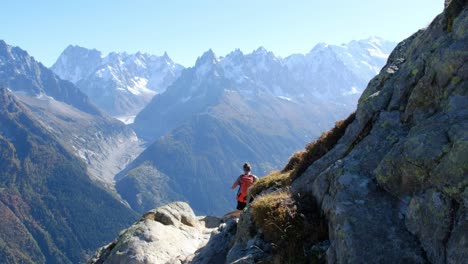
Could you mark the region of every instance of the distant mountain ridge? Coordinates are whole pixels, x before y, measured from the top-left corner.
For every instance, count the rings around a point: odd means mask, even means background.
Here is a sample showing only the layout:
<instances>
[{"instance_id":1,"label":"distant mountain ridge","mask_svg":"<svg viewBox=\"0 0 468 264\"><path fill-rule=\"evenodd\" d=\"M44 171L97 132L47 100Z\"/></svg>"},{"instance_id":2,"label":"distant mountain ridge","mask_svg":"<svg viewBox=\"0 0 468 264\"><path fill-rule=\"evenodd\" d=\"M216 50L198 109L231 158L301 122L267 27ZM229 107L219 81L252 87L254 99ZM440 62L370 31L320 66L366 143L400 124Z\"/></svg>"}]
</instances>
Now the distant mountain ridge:
<instances>
[{"instance_id":1,"label":"distant mountain ridge","mask_svg":"<svg viewBox=\"0 0 468 264\"><path fill-rule=\"evenodd\" d=\"M336 45L331 45L324 43L317 44L308 54L296 54L286 57L284 61L287 66L291 70L295 80L306 86L327 87L328 89L320 91L314 95L330 100L335 100L340 97L359 96L366 86L369 80L377 74L385 63L390 53L397 44L378 37L369 37L371 38L360 40L353 40L346 44Z\"/></svg>"},{"instance_id":2,"label":"distant mountain ridge","mask_svg":"<svg viewBox=\"0 0 468 264\"><path fill-rule=\"evenodd\" d=\"M385 63L385 58L396 44L376 37L365 40L355 41L339 46L319 44L309 53L304 55L292 55L283 59L261 47L249 54L244 54L241 50L236 50L223 57L217 57L211 49L197 59L194 67L184 71L182 76L169 89L166 93L156 96L137 116L133 126L139 135L145 139L151 141L163 135L180 124L177 120L185 120L189 116L197 113L199 108L202 112L214 95L221 94L225 91L235 91L241 94L243 98L253 100L257 97L267 95L290 101L303 101L305 97L333 104L344 104L350 111L356 104L359 96L367 83L379 70ZM210 91L204 90L205 77L212 74L226 79L222 86L211 87ZM155 126L146 126L146 124L159 124Z\"/></svg>"},{"instance_id":3,"label":"distant mountain ridge","mask_svg":"<svg viewBox=\"0 0 468 264\"><path fill-rule=\"evenodd\" d=\"M84 112L95 115L102 115L94 104L90 102L89 98L71 83L60 79L47 68L39 62L35 61L33 57L29 56L27 52L18 47L14 47L7 44L2 40L0 40L0 83L16 92L21 92L33 97L49 96L72 106Z\"/></svg>"},{"instance_id":4,"label":"distant mountain ridge","mask_svg":"<svg viewBox=\"0 0 468 264\"><path fill-rule=\"evenodd\" d=\"M112 52L104 57L100 51L69 45L62 53L55 63L51 68L55 73L63 79L71 81L75 84L85 93L104 111L113 116L124 117L134 115L146 105L155 94L162 92L178 77L183 67L175 62L165 53L161 56L152 55L140 52L132 54Z\"/></svg>"}]
</instances>

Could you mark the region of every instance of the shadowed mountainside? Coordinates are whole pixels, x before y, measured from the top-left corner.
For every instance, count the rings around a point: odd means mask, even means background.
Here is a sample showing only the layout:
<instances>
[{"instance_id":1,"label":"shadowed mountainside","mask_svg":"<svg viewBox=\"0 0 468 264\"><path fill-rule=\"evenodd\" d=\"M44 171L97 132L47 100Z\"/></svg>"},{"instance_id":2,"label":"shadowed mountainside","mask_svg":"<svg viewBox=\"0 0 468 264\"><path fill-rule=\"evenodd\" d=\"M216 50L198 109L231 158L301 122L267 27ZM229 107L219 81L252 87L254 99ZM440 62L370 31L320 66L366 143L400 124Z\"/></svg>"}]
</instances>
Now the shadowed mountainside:
<instances>
[{"instance_id":1,"label":"shadowed mountainside","mask_svg":"<svg viewBox=\"0 0 468 264\"><path fill-rule=\"evenodd\" d=\"M120 229L134 221L136 215L115 198L92 182L87 174L84 163L64 148L55 137L36 121L34 115L11 93L6 88L0 87L0 166L3 170L0 174L0 263L76 263L85 258L87 253L114 237Z\"/></svg>"}]
</instances>

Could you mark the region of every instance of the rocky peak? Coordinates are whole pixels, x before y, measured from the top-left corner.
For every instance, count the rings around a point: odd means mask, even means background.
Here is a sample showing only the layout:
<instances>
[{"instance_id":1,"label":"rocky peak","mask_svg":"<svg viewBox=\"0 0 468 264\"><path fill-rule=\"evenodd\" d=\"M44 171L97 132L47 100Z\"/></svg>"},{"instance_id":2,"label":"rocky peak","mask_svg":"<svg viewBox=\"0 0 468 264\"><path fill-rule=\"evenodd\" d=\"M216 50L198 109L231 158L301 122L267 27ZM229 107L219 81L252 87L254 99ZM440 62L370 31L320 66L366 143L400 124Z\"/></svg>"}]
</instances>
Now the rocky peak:
<instances>
[{"instance_id":1,"label":"rocky peak","mask_svg":"<svg viewBox=\"0 0 468 264\"><path fill-rule=\"evenodd\" d=\"M61 53L67 56L75 57L76 56L83 56L93 58L101 57L101 52L95 49L90 49L82 47L78 45L70 45Z\"/></svg>"},{"instance_id":2,"label":"rocky peak","mask_svg":"<svg viewBox=\"0 0 468 264\"><path fill-rule=\"evenodd\" d=\"M172 60L166 51L165 51L162 57L166 62L172 63L173 61Z\"/></svg>"},{"instance_id":3,"label":"rocky peak","mask_svg":"<svg viewBox=\"0 0 468 264\"><path fill-rule=\"evenodd\" d=\"M4 40L0 40L0 53L3 54L9 54L11 51L11 46L8 45Z\"/></svg>"},{"instance_id":4,"label":"rocky peak","mask_svg":"<svg viewBox=\"0 0 468 264\"><path fill-rule=\"evenodd\" d=\"M26 94L33 97L48 96L58 101L63 102L83 111L92 114L101 115L100 111L94 106L84 94L71 83L62 80L50 70L36 60L25 51L18 47L12 47L8 44L4 44L2 53L0 49L0 83L4 85L14 92Z\"/></svg>"},{"instance_id":5,"label":"rocky peak","mask_svg":"<svg viewBox=\"0 0 468 264\"><path fill-rule=\"evenodd\" d=\"M68 80L75 84L80 80L90 75L91 72L99 66L102 62L102 56L101 52L94 49L89 49L81 47L77 45L69 45L62 53L54 64L51 68L59 77L65 80Z\"/></svg>"},{"instance_id":6,"label":"rocky peak","mask_svg":"<svg viewBox=\"0 0 468 264\"><path fill-rule=\"evenodd\" d=\"M196 60L195 67L200 67L204 65L213 65L217 63L218 61L216 56L212 49L209 49L209 50L205 52Z\"/></svg>"},{"instance_id":7,"label":"rocky peak","mask_svg":"<svg viewBox=\"0 0 468 264\"><path fill-rule=\"evenodd\" d=\"M265 55L269 53L263 46L258 47L256 50L254 50L252 54L261 55Z\"/></svg>"},{"instance_id":8,"label":"rocky peak","mask_svg":"<svg viewBox=\"0 0 468 264\"><path fill-rule=\"evenodd\" d=\"M0 60L1 58L2 57L7 58L15 60L16 59L20 59L29 56L26 51L23 50L17 47L12 46L8 44L3 40L0 40Z\"/></svg>"},{"instance_id":9,"label":"rocky peak","mask_svg":"<svg viewBox=\"0 0 468 264\"><path fill-rule=\"evenodd\" d=\"M218 63L218 59L212 49L207 50L202 56L198 58L196 62L194 67L196 75L199 80L200 81L204 79L210 72L215 72L215 76L220 74L215 71L215 67Z\"/></svg>"}]
</instances>

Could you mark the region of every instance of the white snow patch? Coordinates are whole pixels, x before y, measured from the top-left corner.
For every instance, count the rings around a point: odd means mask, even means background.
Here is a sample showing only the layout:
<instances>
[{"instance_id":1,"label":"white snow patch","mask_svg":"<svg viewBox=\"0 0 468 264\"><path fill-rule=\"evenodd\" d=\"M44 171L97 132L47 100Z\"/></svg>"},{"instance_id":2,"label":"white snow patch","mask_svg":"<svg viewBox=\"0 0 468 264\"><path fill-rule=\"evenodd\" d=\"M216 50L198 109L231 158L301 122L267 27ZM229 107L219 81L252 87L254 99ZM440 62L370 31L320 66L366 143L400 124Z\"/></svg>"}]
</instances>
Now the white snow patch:
<instances>
[{"instance_id":1,"label":"white snow patch","mask_svg":"<svg viewBox=\"0 0 468 264\"><path fill-rule=\"evenodd\" d=\"M136 115L131 115L129 116L120 116L114 117L117 119L127 125L130 124L134 123L134 122Z\"/></svg>"},{"instance_id":2,"label":"white snow patch","mask_svg":"<svg viewBox=\"0 0 468 264\"><path fill-rule=\"evenodd\" d=\"M147 88L146 86L148 82L148 79L139 77L135 77L131 82L133 82L133 86L129 86L127 87L128 91L135 95L146 94L151 94L155 95L157 93L156 92Z\"/></svg>"},{"instance_id":3,"label":"white snow patch","mask_svg":"<svg viewBox=\"0 0 468 264\"><path fill-rule=\"evenodd\" d=\"M88 158L86 156L86 152L82 150L77 150L77 153L80 158L87 163L89 162Z\"/></svg>"},{"instance_id":4,"label":"white snow patch","mask_svg":"<svg viewBox=\"0 0 468 264\"><path fill-rule=\"evenodd\" d=\"M292 101L292 98L284 96L278 96L276 97L287 101Z\"/></svg>"},{"instance_id":5,"label":"white snow patch","mask_svg":"<svg viewBox=\"0 0 468 264\"><path fill-rule=\"evenodd\" d=\"M37 99L46 101L51 100L49 101L54 101L55 99L53 97L49 96L46 94L42 92L40 92L36 97Z\"/></svg>"}]
</instances>

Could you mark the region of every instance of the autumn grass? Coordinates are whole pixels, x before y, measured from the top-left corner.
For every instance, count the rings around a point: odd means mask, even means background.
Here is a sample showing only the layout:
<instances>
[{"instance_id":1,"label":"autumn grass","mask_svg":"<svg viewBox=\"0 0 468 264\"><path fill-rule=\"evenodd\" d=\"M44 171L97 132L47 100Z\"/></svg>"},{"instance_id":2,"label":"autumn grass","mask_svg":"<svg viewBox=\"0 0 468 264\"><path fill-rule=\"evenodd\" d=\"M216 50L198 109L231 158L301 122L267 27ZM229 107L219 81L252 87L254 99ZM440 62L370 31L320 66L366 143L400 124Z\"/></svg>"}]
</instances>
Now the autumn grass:
<instances>
[{"instance_id":1,"label":"autumn grass","mask_svg":"<svg viewBox=\"0 0 468 264\"><path fill-rule=\"evenodd\" d=\"M273 172L272 172L268 175L261 178L256 182L249 188L249 193L250 197L254 197L254 198L258 195L263 191L273 187L276 188L280 188L291 184L290 180L289 173L283 173L280 171L275 171Z\"/></svg>"},{"instance_id":2,"label":"autumn grass","mask_svg":"<svg viewBox=\"0 0 468 264\"><path fill-rule=\"evenodd\" d=\"M306 252L314 244L328 239L328 226L314 199L310 196L292 196L286 189L276 191L258 196L251 204L251 212L252 218L261 231L265 240L271 243L274 249L274 254L278 263L319 263L319 255Z\"/></svg>"},{"instance_id":3,"label":"autumn grass","mask_svg":"<svg viewBox=\"0 0 468 264\"><path fill-rule=\"evenodd\" d=\"M292 155L288 163L281 172L290 174L291 182L297 178L306 171L307 168L314 162L321 158L337 144L339 140L344 134L348 126L354 121L355 117L355 112L345 119L335 123L335 127L328 131L323 133L318 139L310 143L306 146L305 150L298 152Z\"/></svg>"},{"instance_id":4,"label":"autumn grass","mask_svg":"<svg viewBox=\"0 0 468 264\"><path fill-rule=\"evenodd\" d=\"M289 223L290 218L292 218L296 212L294 208L292 208L293 202L289 193L285 191L277 191L272 193L260 196L251 204L252 210L252 216L255 222L262 230L265 237L268 241L277 241L281 239L285 232Z\"/></svg>"}]
</instances>

